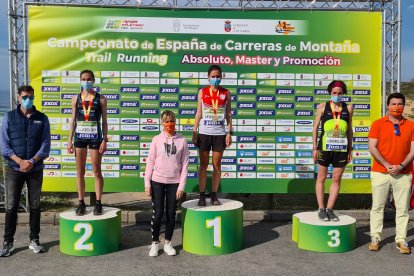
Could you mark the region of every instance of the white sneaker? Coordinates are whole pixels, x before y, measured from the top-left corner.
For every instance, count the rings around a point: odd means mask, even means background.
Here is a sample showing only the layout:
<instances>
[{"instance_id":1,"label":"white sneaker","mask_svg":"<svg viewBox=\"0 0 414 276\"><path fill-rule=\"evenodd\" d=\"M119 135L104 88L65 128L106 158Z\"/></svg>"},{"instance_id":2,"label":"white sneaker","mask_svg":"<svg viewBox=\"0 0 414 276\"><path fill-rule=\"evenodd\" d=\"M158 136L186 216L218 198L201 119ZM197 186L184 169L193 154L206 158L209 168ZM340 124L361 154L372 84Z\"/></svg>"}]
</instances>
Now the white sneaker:
<instances>
[{"instance_id":1,"label":"white sneaker","mask_svg":"<svg viewBox=\"0 0 414 276\"><path fill-rule=\"evenodd\" d=\"M172 256L176 255L176 250L172 247L171 242L165 242L164 245L164 251L167 255Z\"/></svg>"},{"instance_id":2,"label":"white sneaker","mask_svg":"<svg viewBox=\"0 0 414 276\"><path fill-rule=\"evenodd\" d=\"M154 257L158 256L159 247L159 243L157 242L152 242L151 246L148 247L150 248L149 255L150 257Z\"/></svg>"}]
</instances>

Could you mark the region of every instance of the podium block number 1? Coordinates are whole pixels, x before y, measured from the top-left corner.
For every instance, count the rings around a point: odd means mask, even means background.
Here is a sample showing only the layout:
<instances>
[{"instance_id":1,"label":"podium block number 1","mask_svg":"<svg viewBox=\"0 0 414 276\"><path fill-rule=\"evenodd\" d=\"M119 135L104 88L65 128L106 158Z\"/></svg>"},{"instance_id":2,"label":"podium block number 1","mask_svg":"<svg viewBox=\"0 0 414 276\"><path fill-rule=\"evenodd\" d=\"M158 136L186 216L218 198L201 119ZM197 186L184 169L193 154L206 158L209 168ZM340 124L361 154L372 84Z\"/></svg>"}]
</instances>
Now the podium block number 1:
<instances>
[{"instance_id":1,"label":"podium block number 1","mask_svg":"<svg viewBox=\"0 0 414 276\"><path fill-rule=\"evenodd\" d=\"M84 243L92 236L93 230L92 226L88 223L76 223L74 227L74 232L79 233L81 233L83 228L84 232L83 235L75 242L74 247L75 251L84 251L82 250L89 251L93 251L94 249L94 244L92 243Z\"/></svg>"},{"instance_id":2,"label":"podium block number 1","mask_svg":"<svg viewBox=\"0 0 414 276\"><path fill-rule=\"evenodd\" d=\"M209 220L206 220L206 227L209 228L213 228L213 241L214 247L221 247L222 243L221 239L221 216L218 216L213 219Z\"/></svg>"}]
</instances>

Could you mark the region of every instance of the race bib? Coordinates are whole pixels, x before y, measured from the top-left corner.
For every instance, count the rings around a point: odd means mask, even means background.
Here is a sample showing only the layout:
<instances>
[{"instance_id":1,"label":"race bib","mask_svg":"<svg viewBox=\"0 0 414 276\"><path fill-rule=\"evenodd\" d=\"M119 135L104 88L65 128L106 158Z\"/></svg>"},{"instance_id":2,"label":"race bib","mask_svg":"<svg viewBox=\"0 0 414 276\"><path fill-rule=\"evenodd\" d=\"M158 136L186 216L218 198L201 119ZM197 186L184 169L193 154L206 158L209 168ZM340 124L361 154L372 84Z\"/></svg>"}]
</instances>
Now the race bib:
<instances>
[{"instance_id":1,"label":"race bib","mask_svg":"<svg viewBox=\"0 0 414 276\"><path fill-rule=\"evenodd\" d=\"M345 136L345 138L339 138L327 137L325 142L325 146L323 150L328 151L345 151L347 150L348 140Z\"/></svg>"},{"instance_id":2,"label":"race bib","mask_svg":"<svg viewBox=\"0 0 414 276\"><path fill-rule=\"evenodd\" d=\"M203 118L204 120L213 121L213 119L214 113L212 108L205 108L204 111ZM218 108L217 111L216 116L217 114L217 122L221 122L219 121L223 122L225 118L225 114L224 113L225 109L223 108ZM224 123L220 123L222 124Z\"/></svg>"},{"instance_id":3,"label":"race bib","mask_svg":"<svg viewBox=\"0 0 414 276\"><path fill-rule=\"evenodd\" d=\"M94 139L98 139L98 122L94 121L78 121L77 124L75 134L76 132L76 137L80 139L89 139L93 140Z\"/></svg>"}]
</instances>

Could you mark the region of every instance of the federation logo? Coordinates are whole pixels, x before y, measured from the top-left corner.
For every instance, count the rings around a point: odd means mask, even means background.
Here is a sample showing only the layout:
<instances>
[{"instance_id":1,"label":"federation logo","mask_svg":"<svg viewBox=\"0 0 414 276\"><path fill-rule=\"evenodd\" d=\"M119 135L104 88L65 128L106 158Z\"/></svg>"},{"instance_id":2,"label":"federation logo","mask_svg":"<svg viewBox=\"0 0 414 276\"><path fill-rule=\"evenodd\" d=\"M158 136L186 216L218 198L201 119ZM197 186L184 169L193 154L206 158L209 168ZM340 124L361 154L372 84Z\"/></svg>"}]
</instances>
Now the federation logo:
<instances>
[{"instance_id":1,"label":"federation logo","mask_svg":"<svg viewBox=\"0 0 414 276\"><path fill-rule=\"evenodd\" d=\"M295 31L295 27L290 23L287 21L279 21L277 25L275 27L275 32L278 33L286 35L290 34L288 33L293 33Z\"/></svg>"},{"instance_id":2,"label":"federation logo","mask_svg":"<svg viewBox=\"0 0 414 276\"><path fill-rule=\"evenodd\" d=\"M225 32L230 32L232 27L231 25L231 21L229 20L227 20L224 22L224 24L225 22L224 27Z\"/></svg>"}]
</instances>

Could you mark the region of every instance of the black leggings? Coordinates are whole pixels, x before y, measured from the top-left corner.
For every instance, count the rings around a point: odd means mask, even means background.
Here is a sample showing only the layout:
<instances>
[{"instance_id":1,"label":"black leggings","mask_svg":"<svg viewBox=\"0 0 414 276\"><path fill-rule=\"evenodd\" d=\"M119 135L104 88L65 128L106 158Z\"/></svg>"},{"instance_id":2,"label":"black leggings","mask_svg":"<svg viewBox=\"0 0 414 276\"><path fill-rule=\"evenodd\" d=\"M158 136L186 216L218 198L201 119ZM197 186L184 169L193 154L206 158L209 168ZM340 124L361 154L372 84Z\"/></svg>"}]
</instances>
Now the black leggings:
<instances>
[{"instance_id":1,"label":"black leggings","mask_svg":"<svg viewBox=\"0 0 414 276\"><path fill-rule=\"evenodd\" d=\"M160 233L161 223L164 212L164 205L166 201L165 211L166 209L166 219L165 240L171 241L175 225L175 218L177 206L176 193L178 188L178 184L165 184L156 182L151 180L152 201L153 211L152 219L151 223L152 239L154 241L159 241L159 237Z\"/></svg>"}]
</instances>

